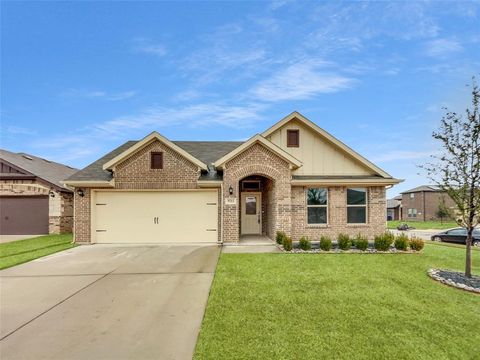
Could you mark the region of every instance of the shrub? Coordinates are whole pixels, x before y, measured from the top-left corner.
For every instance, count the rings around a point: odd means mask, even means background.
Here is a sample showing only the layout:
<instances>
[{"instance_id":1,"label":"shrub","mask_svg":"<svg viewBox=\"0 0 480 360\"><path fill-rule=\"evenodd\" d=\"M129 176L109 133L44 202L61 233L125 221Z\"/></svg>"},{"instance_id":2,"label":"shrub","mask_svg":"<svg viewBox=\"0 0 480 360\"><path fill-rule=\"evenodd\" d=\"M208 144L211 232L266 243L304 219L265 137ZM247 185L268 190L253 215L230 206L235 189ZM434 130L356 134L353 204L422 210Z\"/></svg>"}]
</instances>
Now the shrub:
<instances>
[{"instance_id":1,"label":"shrub","mask_svg":"<svg viewBox=\"0 0 480 360\"><path fill-rule=\"evenodd\" d=\"M410 248L415 251L420 251L423 249L424 245L424 241L418 237L415 237L415 236L411 238L409 242Z\"/></svg>"},{"instance_id":2,"label":"shrub","mask_svg":"<svg viewBox=\"0 0 480 360\"><path fill-rule=\"evenodd\" d=\"M341 233L341 234L338 235L338 247L342 250L349 250L351 247L351 241L349 236L350 235Z\"/></svg>"},{"instance_id":3,"label":"shrub","mask_svg":"<svg viewBox=\"0 0 480 360\"><path fill-rule=\"evenodd\" d=\"M307 251L311 249L311 241L307 238L309 237L304 236L302 237L301 237L299 241L299 245L300 249Z\"/></svg>"},{"instance_id":4,"label":"shrub","mask_svg":"<svg viewBox=\"0 0 480 360\"><path fill-rule=\"evenodd\" d=\"M359 234L355 237L354 242L357 249L363 251L367 250L368 246L368 238L360 234Z\"/></svg>"},{"instance_id":5,"label":"shrub","mask_svg":"<svg viewBox=\"0 0 480 360\"><path fill-rule=\"evenodd\" d=\"M406 251L408 248L409 243L409 239L407 235L405 234L399 234L401 235L397 235L394 242L394 245L397 250Z\"/></svg>"},{"instance_id":6,"label":"shrub","mask_svg":"<svg viewBox=\"0 0 480 360\"><path fill-rule=\"evenodd\" d=\"M283 244L283 241L286 236L285 232L281 231L277 231L276 234L276 240L277 244Z\"/></svg>"},{"instance_id":7,"label":"shrub","mask_svg":"<svg viewBox=\"0 0 480 360\"><path fill-rule=\"evenodd\" d=\"M319 246L321 250L326 251L330 251L332 247L332 242L330 238L326 236L321 236L320 241L320 242Z\"/></svg>"},{"instance_id":8,"label":"shrub","mask_svg":"<svg viewBox=\"0 0 480 360\"><path fill-rule=\"evenodd\" d=\"M285 251L291 251L293 247L292 243L292 239L290 237L286 236L283 238L283 242L282 244Z\"/></svg>"},{"instance_id":9,"label":"shrub","mask_svg":"<svg viewBox=\"0 0 480 360\"><path fill-rule=\"evenodd\" d=\"M393 234L389 232L385 232L385 233L375 236L374 241L374 246L376 250L381 251L388 251L393 242L395 238Z\"/></svg>"}]
</instances>

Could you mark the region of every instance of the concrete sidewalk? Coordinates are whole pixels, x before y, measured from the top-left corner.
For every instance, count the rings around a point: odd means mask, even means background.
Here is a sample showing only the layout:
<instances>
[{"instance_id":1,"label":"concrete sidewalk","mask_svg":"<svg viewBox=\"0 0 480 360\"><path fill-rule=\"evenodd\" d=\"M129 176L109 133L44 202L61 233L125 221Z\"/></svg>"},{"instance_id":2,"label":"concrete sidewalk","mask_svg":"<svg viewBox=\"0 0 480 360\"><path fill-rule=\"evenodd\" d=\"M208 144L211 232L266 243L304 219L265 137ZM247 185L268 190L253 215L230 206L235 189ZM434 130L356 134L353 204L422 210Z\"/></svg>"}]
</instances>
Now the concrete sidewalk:
<instances>
[{"instance_id":1,"label":"concrete sidewalk","mask_svg":"<svg viewBox=\"0 0 480 360\"><path fill-rule=\"evenodd\" d=\"M94 245L78 247L5 270L0 272L1 291L1 327L0 356L2 360L11 359L191 359L193 354L220 250L218 246L124 246Z\"/></svg>"}]
</instances>

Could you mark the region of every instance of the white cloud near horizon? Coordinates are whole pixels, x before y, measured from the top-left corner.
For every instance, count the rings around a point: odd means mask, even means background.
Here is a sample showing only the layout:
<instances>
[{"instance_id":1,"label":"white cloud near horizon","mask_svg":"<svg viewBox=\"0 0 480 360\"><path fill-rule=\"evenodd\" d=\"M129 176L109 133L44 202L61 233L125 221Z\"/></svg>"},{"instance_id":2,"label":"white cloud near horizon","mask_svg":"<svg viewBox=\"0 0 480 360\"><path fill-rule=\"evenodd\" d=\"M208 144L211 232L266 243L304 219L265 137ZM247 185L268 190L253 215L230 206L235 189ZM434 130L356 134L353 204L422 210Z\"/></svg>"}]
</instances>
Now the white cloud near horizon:
<instances>
[{"instance_id":1,"label":"white cloud near horizon","mask_svg":"<svg viewBox=\"0 0 480 360\"><path fill-rule=\"evenodd\" d=\"M433 155L438 155L438 151L433 150L431 151L417 151L395 150L390 150L392 151L387 151L380 154L373 155L368 158L375 163L386 163L394 161L410 160L421 159L426 159Z\"/></svg>"}]
</instances>

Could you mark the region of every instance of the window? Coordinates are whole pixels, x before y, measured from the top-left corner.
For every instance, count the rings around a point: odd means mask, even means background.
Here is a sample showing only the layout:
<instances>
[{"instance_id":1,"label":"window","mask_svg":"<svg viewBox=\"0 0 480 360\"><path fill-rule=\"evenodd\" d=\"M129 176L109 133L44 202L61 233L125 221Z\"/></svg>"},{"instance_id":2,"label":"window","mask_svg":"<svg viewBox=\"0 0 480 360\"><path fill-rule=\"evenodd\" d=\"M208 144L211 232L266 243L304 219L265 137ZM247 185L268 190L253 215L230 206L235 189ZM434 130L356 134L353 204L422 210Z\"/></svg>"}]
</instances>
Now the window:
<instances>
[{"instance_id":1,"label":"window","mask_svg":"<svg viewBox=\"0 0 480 360\"><path fill-rule=\"evenodd\" d=\"M409 209L408 210L408 217L417 217L417 209L411 208Z\"/></svg>"},{"instance_id":2,"label":"window","mask_svg":"<svg viewBox=\"0 0 480 360\"><path fill-rule=\"evenodd\" d=\"M308 224L327 224L327 218L328 196L327 189L323 188L309 188L307 191L307 220Z\"/></svg>"},{"instance_id":3,"label":"window","mask_svg":"<svg viewBox=\"0 0 480 360\"><path fill-rule=\"evenodd\" d=\"M256 215L257 213L257 200L255 196L249 197L250 196L246 197L246 203L245 214L248 215Z\"/></svg>"},{"instance_id":4,"label":"window","mask_svg":"<svg viewBox=\"0 0 480 360\"><path fill-rule=\"evenodd\" d=\"M256 190L260 190L260 181L256 180L250 180L252 181L246 180L242 182L242 190L251 190L249 191Z\"/></svg>"},{"instance_id":5,"label":"window","mask_svg":"<svg viewBox=\"0 0 480 360\"><path fill-rule=\"evenodd\" d=\"M415 193L410 193L410 199L414 199L415 195Z\"/></svg>"},{"instance_id":6,"label":"window","mask_svg":"<svg viewBox=\"0 0 480 360\"><path fill-rule=\"evenodd\" d=\"M347 188L347 223L366 223L367 215L367 192L366 188Z\"/></svg>"},{"instance_id":7,"label":"window","mask_svg":"<svg viewBox=\"0 0 480 360\"><path fill-rule=\"evenodd\" d=\"M163 152L151 152L151 169L163 169Z\"/></svg>"},{"instance_id":8,"label":"window","mask_svg":"<svg viewBox=\"0 0 480 360\"><path fill-rule=\"evenodd\" d=\"M455 229L447 232L448 235L457 236L466 236L467 234L467 230L465 229Z\"/></svg>"},{"instance_id":9,"label":"window","mask_svg":"<svg viewBox=\"0 0 480 360\"><path fill-rule=\"evenodd\" d=\"M287 147L299 147L299 130L287 130Z\"/></svg>"}]
</instances>

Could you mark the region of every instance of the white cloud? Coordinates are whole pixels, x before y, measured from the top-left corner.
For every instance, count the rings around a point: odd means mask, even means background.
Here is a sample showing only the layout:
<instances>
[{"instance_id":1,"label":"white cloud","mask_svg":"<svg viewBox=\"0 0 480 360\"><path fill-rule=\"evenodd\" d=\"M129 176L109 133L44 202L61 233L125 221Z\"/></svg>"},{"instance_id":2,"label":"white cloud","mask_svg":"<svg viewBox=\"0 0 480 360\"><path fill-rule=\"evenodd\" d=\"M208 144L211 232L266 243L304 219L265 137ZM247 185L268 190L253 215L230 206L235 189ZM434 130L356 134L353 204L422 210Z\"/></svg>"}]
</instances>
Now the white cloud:
<instances>
[{"instance_id":1,"label":"white cloud","mask_svg":"<svg viewBox=\"0 0 480 360\"><path fill-rule=\"evenodd\" d=\"M118 101L127 99L135 96L137 92L135 91L128 91L115 93L111 93L103 91L97 90L93 90L77 89L71 88L73 89L69 89L61 94L62 96L74 98L99 99L111 101Z\"/></svg>"},{"instance_id":2,"label":"white cloud","mask_svg":"<svg viewBox=\"0 0 480 360\"><path fill-rule=\"evenodd\" d=\"M167 51L166 47L162 44L154 43L149 40L142 38L138 38L133 41L134 42L133 49L136 52L144 53L154 55L158 57L163 57L167 55Z\"/></svg>"},{"instance_id":3,"label":"white cloud","mask_svg":"<svg viewBox=\"0 0 480 360\"><path fill-rule=\"evenodd\" d=\"M425 51L426 55L433 57L443 57L463 50L462 45L457 40L441 38L442 39L437 39L427 42L425 46Z\"/></svg>"},{"instance_id":4,"label":"white cloud","mask_svg":"<svg viewBox=\"0 0 480 360\"><path fill-rule=\"evenodd\" d=\"M32 129L11 125L6 125L2 124L2 132L5 132L14 135L36 135L37 131Z\"/></svg>"},{"instance_id":5,"label":"white cloud","mask_svg":"<svg viewBox=\"0 0 480 360\"><path fill-rule=\"evenodd\" d=\"M255 98L259 100L272 102L281 101L309 99L323 93L332 93L353 87L354 79L339 74L326 69L330 64L326 62L317 61L317 62L308 61L298 63L291 65L286 68L278 70L271 78L261 81L250 90L250 94Z\"/></svg>"}]
</instances>

